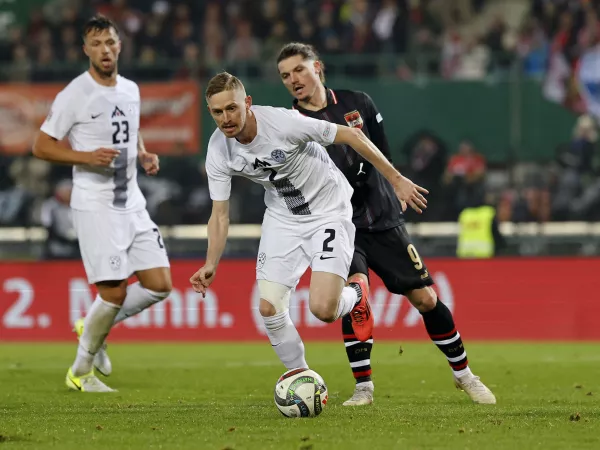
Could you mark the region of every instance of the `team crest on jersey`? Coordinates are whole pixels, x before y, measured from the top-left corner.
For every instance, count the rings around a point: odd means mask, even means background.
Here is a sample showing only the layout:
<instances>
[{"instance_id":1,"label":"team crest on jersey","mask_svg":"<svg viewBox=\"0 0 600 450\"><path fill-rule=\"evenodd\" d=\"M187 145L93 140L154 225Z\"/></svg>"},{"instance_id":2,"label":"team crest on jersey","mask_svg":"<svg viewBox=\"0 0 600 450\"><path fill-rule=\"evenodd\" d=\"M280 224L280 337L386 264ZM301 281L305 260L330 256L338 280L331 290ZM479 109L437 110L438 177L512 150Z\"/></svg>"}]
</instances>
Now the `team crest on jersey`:
<instances>
[{"instance_id":1,"label":"team crest on jersey","mask_svg":"<svg viewBox=\"0 0 600 450\"><path fill-rule=\"evenodd\" d=\"M276 149L271 152L271 156L274 161L281 163L285 162L286 158L284 151L280 149Z\"/></svg>"},{"instance_id":2,"label":"team crest on jersey","mask_svg":"<svg viewBox=\"0 0 600 450\"><path fill-rule=\"evenodd\" d=\"M257 268L260 269L263 267L266 261L266 254L263 252L262 252L258 255L257 264Z\"/></svg>"},{"instance_id":3,"label":"team crest on jersey","mask_svg":"<svg viewBox=\"0 0 600 450\"><path fill-rule=\"evenodd\" d=\"M344 115L344 118L348 125L350 127L362 129L363 125L363 120L358 110L354 110Z\"/></svg>"},{"instance_id":4,"label":"team crest on jersey","mask_svg":"<svg viewBox=\"0 0 600 450\"><path fill-rule=\"evenodd\" d=\"M117 106L115 106L115 108L113 112L111 117L113 118L116 117L124 117L125 115L123 111Z\"/></svg>"},{"instance_id":5,"label":"team crest on jersey","mask_svg":"<svg viewBox=\"0 0 600 450\"><path fill-rule=\"evenodd\" d=\"M112 269L116 271L117 269L118 271L121 265L121 260L120 256L116 255L114 256L110 256L109 259L109 263Z\"/></svg>"}]
</instances>

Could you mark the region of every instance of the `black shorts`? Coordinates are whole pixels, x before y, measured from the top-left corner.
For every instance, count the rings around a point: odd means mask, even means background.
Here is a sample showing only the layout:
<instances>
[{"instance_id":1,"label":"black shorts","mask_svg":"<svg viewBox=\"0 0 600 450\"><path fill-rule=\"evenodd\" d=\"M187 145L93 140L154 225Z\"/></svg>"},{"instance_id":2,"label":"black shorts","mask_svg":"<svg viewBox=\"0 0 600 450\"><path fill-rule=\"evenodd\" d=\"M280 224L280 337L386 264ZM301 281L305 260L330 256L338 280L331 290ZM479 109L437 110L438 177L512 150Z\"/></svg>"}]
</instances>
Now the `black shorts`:
<instances>
[{"instance_id":1,"label":"black shorts","mask_svg":"<svg viewBox=\"0 0 600 450\"><path fill-rule=\"evenodd\" d=\"M357 273L363 273L368 275L369 268L375 272L382 280L389 291L395 294L404 294L409 291L433 285L434 283L425 265L412 242L404 224L391 229L377 232L368 232L356 229L354 256L350 268L350 275Z\"/></svg>"}]
</instances>

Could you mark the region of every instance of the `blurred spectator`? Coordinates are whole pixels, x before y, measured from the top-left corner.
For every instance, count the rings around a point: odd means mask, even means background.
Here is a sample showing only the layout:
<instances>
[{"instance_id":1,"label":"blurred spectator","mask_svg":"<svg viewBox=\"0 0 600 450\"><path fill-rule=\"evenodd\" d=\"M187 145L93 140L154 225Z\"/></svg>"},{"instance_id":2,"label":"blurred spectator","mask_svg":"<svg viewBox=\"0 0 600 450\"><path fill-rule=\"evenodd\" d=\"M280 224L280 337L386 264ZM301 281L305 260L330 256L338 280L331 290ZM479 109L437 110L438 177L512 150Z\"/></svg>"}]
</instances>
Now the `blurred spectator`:
<instances>
[{"instance_id":1,"label":"blurred spectator","mask_svg":"<svg viewBox=\"0 0 600 450\"><path fill-rule=\"evenodd\" d=\"M402 149L402 153L406 155L407 165L406 170L407 176L417 184L424 187L429 190L428 199L428 205L427 214L418 217L418 220L433 221L440 220L443 212L442 191L440 181L444 173L447 161L447 148L444 142L432 132L428 130L424 130L416 133L407 140ZM407 218L410 220L417 220L416 213L407 210Z\"/></svg>"},{"instance_id":2,"label":"blurred spectator","mask_svg":"<svg viewBox=\"0 0 600 450\"><path fill-rule=\"evenodd\" d=\"M504 238L500 232L497 217L496 208L491 205L491 198L482 191L479 194L472 197L461 212L458 219L459 225L459 232L457 242L457 257L462 258L491 258L497 255L506 245Z\"/></svg>"},{"instance_id":3,"label":"blurred spectator","mask_svg":"<svg viewBox=\"0 0 600 450\"><path fill-rule=\"evenodd\" d=\"M375 15L372 26L375 37L379 42L379 47L386 52L391 52L402 53L407 50L409 37L408 35L409 27L409 21L407 1L383 0L382 4L379 10Z\"/></svg>"},{"instance_id":4,"label":"blurred spectator","mask_svg":"<svg viewBox=\"0 0 600 450\"><path fill-rule=\"evenodd\" d=\"M227 49L227 59L229 62L250 61L257 61L260 57L260 51L261 49L259 41L252 35L252 27L250 22L243 20L237 24L236 29L235 36L231 41Z\"/></svg>"},{"instance_id":5,"label":"blurred spectator","mask_svg":"<svg viewBox=\"0 0 600 450\"><path fill-rule=\"evenodd\" d=\"M464 209L467 205L473 202L473 198L478 198L481 194L483 187L483 182L486 170L486 163L485 159L481 154L477 152L472 142L464 140L459 144L458 153L451 157L443 177L443 183L447 188L445 192L448 197L448 201L444 203L449 206L448 219L454 220L460 211Z\"/></svg>"},{"instance_id":6,"label":"blurred spectator","mask_svg":"<svg viewBox=\"0 0 600 450\"><path fill-rule=\"evenodd\" d=\"M72 189L72 184L71 180L63 180L55 186L54 196L45 201L41 207L40 221L42 225L47 231L47 238L44 244L43 251L43 259L79 259L80 255L78 243L73 225L72 216L70 205L70 200Z\"/></svg>"},{"instance_id":7,"label":"blurred spectator","mask_svg":"<svg viewBox=\"0 0 600 450\"><path fill-rule=\"evenodd\" d=\"M589 115L583 115L578 120L574 130L572 141L567 145L559 148L558 163L561 168L552 207L553 218L560 220L576 219L583 220L591 220L590 216L600 205L600 185L594 169L593 160L597 153L598 131L594 121Z\"/></svg>"},{"instance_id":8,"label":"blurred spectator","mask_svg":"<svg viewBox=\"0 0 600 450\"><path fill-rule=\"evenodd\" d=\"M453 76L455 79L472 80L482 79L486 76L490 57L488 48L475 38L471 38L466 40L462 46L460 47L458 59Z\"/></svg>"},{"instance_id":9,"label":"blurred spectator","mask_svg":"<svg viewBox=\"0 0 600 450\"><path fill-rule=\"evenodd\" d=\"M544 74L547 68L549 53L549 44L539 23L536 19L532 18L525 22L518 35L516 47L516 52L522 60L523 70L527 75L540 76Z\"/></svg>"}]
</instances>

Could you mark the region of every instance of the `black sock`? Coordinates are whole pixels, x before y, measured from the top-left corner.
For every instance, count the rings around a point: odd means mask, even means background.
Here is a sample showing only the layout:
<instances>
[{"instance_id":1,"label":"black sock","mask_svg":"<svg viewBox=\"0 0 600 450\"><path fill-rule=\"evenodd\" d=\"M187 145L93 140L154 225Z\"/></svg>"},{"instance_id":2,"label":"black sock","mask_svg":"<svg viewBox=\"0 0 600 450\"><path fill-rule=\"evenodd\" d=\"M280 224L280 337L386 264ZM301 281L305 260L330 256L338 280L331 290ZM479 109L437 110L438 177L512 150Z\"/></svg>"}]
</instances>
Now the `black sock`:
<instances>
[{"instance_id":1,"label":"black sock","mask_svg":"<svg viewBox=\"0 0 600 450\"><path fill-rule=\"evenodd\" d=\"M362 290L359 284L355 282L350 282L348 285L348 286L353 288L357 293L357 299L356 303L358 304L362 297Z\"/></svg>"},{"instance_id":2,"label":"black sock","mask_svg":"<svg viewBox=\"0 0 600 450\"><path fill-rule=\"evenodd\" d=\"M452 314L445 304L438 299L436 305L432 310L421 314L423 318L426 329L431 339L444 354L453 370L457 371L465 369L468 365L467 355L461 338L455 326Z\"/></svg>"},{"instance_id":3,"label":"black sock","mask_svg":"<svg viewBox=\"0 0 600 450\"><path fill-rule=\"evenodd\" d=\"M373 338L371 336L367 342L362 342L357 340L352 327L351 318L349 314L342 318L342 331L348 359L351 365L353 376L355 377L356 383L367 382L371 381L371 372L370 359L371 355Z\"/></svg>"}]
</instances>

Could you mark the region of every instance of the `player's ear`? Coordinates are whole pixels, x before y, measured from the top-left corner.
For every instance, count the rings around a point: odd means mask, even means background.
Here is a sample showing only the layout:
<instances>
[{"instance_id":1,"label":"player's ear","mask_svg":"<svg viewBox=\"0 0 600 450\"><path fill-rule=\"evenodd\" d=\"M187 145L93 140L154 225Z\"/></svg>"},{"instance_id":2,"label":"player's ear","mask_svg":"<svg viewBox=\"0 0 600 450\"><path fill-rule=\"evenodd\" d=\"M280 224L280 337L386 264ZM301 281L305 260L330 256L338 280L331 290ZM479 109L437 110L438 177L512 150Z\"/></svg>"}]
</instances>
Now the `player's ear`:
<instances>
[{"instance_id":1,"label":"player's ear","mask_svg":"<svg viewBox=\"0 0 600 450\"><path fill-rule=\"evenodd\" d=\"M320 61L316 60L315 62L314 60L313 66L316 74L319 76L322 70L322 65Z\"/></svg>"},{"instance_id":2,"label":"player's ear","mask_svg":"<svg viewBox=\"0 0 600 450\"><path fill-rule=\"evenodd\" d=\"M252 97L249 95L247 95L245 99L245 101L247 109L249 109L252 105Z\"/></svg>"}]
</instances>

